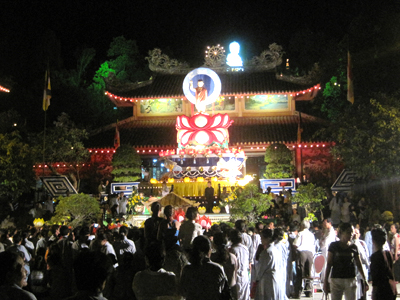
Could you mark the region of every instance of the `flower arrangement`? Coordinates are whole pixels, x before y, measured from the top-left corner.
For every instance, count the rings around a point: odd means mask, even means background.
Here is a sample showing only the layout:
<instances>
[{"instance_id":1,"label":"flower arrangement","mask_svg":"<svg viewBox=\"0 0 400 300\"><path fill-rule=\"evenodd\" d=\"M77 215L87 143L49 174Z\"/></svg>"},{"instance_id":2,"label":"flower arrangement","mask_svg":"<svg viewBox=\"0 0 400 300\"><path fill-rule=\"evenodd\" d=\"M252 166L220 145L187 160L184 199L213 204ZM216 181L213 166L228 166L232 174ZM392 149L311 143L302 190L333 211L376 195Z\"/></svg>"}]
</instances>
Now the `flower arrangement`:
<instances>
[{"instance_id":1,"label":"flower arrangement","mask_svg":"<svg viewBox=\"0 0 400 300\"><path fill-rule=\"evenodd\" d=\"M144 204L143 203L145 199L142 195L137 195L132 194L132 195L128 200L128 211L132 213L135 212L139 213L143 212L144 208Z\"/></svg>"},{"instance_id":2,"label":"flower arrangement","mask_svg":"<svg viewBox=\"0 0 400 300\"><path fill-rule=\"evenodd\" d=\"M202 206L200 206L198 207L198 211L201 215L202 214L206 213L206 207Z\"/></svg>"},{"instance_id":3,"label":"flower arrangement","mask_svg":"<svg viewBox=\"0 0 400 300\"><path fill-rule=\"evenodd\" d=\"M221 208L218 206L214 206L212 209L213 213L216 213L217 214L221 212Z\"/></svg>"},{"instance_id":4,"label":"flower arrangement","mask_svg":"<svg viewBox=\"0 0 400 300\"><path fill-rule=\"evenodd\" d=\"M204 178L202 177L197 177L197 182L204 182Z\"/></svg>"},{"instance_id":5,"label":"flower arrangement","mask_svg":"<svg viewBox=\"0 0 400 300\"><path fill-rule=\"evenodd\" d=\"M33 222L34 226L37 227L42 227L44 224L44 219L42 218L36 218Z\"/></svg>"}]
</instances>

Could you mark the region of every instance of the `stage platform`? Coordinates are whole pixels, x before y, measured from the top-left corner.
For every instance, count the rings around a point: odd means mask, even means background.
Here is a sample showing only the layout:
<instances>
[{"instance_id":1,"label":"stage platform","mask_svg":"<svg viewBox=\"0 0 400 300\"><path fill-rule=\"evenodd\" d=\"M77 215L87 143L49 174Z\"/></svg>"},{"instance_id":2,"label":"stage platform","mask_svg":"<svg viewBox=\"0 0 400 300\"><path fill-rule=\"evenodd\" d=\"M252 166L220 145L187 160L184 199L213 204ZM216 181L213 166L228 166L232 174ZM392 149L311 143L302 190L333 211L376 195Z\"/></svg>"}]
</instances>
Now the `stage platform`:
<instances>
[{"instance_id":1,"label":"stage platform","mask_svg":"<svg viewBox=\"0 0 400 300\"><path fill-rule=\"evenodd\" d=\"M127 220L127 223L132 225L133 226L142 227L143 222L151 216L150 214L145 214L141 215L130 215ZM213 213L209 214L200 214L200 216L206 215L205 216L209 217L212 223L217 222L228 222L231 218L230 214L225 214L227 213L221 214L216 214Z\"/></svg>"}]
</instances>

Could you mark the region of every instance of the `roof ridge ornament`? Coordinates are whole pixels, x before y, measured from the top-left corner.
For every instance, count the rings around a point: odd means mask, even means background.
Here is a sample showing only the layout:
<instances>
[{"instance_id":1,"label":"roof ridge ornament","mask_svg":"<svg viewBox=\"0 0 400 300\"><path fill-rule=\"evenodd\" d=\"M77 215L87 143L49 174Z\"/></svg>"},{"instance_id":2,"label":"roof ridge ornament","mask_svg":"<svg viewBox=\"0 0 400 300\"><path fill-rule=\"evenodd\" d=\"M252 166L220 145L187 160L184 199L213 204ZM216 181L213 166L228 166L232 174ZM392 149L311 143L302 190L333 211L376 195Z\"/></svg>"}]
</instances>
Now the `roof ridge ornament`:
<instances>
[{"instance_id":1,"label":"roof ridge ornament","mask_svg":"<svg viewBox=\"0 0 400 300\"><path fill-rule=\"evenodd\" d=\"M274 43L269 45L269 50L265 50L259 55L261 56L254 56L250 62L249 61L248 66L250 66L257 70L267 70L272 69L281 64L282 62L282 57L284 53L282 46L281 46L276 43Z\"/></svg>"},{"instance_id":2,"label":"roof ridge ornament","mask_svg":"<svg viewBox=\"0 0 400 300\"><path fill-rule=\"evenodd\" d=\"M281 74L276 74L276 78L283 81L299 84L304 85L308 85L315 84L317 81L318 83L321 78L321 70L318 63L315 63L312 68L306 75L302 76L297 76Z\"/></svg>"},{"instance_id":3,"label":"roof ridge ornament","mask_svg":"<svg viewBox=\"0 0 400 300\"><path fill-rule=\"evenodd\" d=\"M167 55L162 53L162 51L158 48L149 51L149 56L145 58L149 62L149 66L150 70L155 72L172 73L186 73L189 66L186 62L180 62L176 59L172 59Z\"/></svg>"}]
</instances>

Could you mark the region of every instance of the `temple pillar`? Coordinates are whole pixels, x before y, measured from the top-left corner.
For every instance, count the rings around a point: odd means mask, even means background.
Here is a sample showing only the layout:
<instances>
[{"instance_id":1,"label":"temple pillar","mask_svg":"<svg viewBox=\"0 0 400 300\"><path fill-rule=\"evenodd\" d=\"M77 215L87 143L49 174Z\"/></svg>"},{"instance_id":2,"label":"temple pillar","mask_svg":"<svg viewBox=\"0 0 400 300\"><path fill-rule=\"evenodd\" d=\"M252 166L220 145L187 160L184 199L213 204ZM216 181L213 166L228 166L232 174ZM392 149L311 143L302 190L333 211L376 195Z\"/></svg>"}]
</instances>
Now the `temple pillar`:
<instances>
[{"instance_id":1,"label":"temple pillar","mask_svg":"<svg viewBox=\"0 0 400 300\"><path fill-rule=\"evenodd\" d=\"M296 147L295 152L295 165L297 176L297 177L302 178L303 174L303 169L302 152L302 148L300 147Z\"/></svg>"}]
</instances>

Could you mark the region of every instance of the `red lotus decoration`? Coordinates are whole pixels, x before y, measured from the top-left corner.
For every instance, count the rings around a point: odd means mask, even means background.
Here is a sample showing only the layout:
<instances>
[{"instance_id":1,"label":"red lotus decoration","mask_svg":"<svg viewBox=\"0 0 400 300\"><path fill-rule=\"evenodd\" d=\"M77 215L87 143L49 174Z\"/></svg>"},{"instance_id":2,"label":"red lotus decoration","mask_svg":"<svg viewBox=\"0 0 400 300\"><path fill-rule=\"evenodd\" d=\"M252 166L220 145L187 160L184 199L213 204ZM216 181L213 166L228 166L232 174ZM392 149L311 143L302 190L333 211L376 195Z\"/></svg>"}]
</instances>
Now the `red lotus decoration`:
<instances>
[{"instance_id":1,"label":"red lotus decoration","mask_svg":"<svg viewBox=\"0 0 400 300\"><path fill-rule=\"evenodd\" d=\"M183 209L180 208L176 210L175 211L173 219L179 222L183 222L185 219L185 211L184 213Z\"/></svg>"},{"instance_id":2,"label":"red lotus decoration","mask_svg":"<svg viewBox=\"0 0 400 300\"><path fill-rule=\"evenodd\" d=\"M198 145L209 146L213 144L216 144L220 146L226 146L229 142L229 134L227 129L233 122L227 114L219 114L212 116L201 114L197 114L192 117L188 117L184 115L177 117L176 127L177 131L177 139L179 146L184 147L188 145Z\"/></svg>"},{"instance_id":3,"label":"red lotus decoration","mask_svg":"<svg viewBox=\"0 0 400 300\"><path fill-rule=\"evenodd\" d=\"M205 229L207 229L211 228L211 222L210 218L204 215L200 217L197 222L199 224Z\"/></svg>"}]
</instances>

